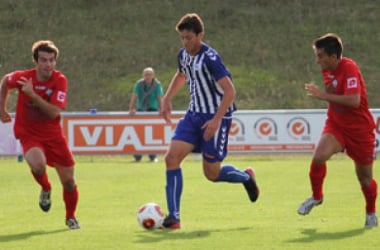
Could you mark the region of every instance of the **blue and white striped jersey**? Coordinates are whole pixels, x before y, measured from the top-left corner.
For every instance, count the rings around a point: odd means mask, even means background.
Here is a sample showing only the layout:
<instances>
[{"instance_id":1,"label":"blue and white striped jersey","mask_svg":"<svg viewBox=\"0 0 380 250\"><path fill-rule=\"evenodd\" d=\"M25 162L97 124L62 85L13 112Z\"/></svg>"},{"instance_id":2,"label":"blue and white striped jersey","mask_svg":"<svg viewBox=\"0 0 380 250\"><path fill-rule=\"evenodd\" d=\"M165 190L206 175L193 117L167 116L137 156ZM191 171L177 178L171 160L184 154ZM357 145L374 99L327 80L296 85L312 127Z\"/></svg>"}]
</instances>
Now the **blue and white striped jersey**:
<instances>
[{"instance_id":1,"label":"blue and white striped jersey","mask_svg":"<svg viewBox=\"0 0 380 250\"><path fill-rule=\"evenodd\" d=\"M203 43L200 51L194 56L189 55L183 47L178 54L178 70L186 75L186 80L190 93L189 111L200 113L212 114L216 113L222 99L224 92L217 82L220 79L226 76L230 77L232 80L230 72L226 68L216 50L215 50L208 45ZM232 112L236 110L234 102L229 108L227 112Z\"/></svg>"}]
</instances>

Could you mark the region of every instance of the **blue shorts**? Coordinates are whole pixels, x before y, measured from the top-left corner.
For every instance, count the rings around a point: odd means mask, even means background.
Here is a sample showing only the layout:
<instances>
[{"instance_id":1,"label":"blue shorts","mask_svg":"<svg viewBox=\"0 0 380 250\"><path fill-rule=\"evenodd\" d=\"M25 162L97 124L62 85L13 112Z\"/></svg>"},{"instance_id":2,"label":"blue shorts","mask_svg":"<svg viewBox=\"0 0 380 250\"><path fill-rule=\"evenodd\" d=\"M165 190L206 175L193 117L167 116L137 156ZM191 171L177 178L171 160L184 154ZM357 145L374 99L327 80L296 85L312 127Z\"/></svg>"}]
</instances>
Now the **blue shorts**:
<instances>
[{"instance_id":1,"label":"blue shorts","mask_svg":"<svg viewBox=\"0 0 380 250\"><path fill-rule=\"evenodd\" d=\"M202 153L205 160L209 162L221 162L225 158L227 154L228 136L231 124L232 118L230 114L223 117L220 127L217 131L214 137L207 141L205 141L203 137L204 131L203 127L204 123L213 118L214 114L207 114L190 112L188 111L182 119L178 123L173 136L172 139L173 140L185 141L195 146L193 152ZM210 155L214 157L207 157L204 155Z\"/></svg>"}]
</instances>

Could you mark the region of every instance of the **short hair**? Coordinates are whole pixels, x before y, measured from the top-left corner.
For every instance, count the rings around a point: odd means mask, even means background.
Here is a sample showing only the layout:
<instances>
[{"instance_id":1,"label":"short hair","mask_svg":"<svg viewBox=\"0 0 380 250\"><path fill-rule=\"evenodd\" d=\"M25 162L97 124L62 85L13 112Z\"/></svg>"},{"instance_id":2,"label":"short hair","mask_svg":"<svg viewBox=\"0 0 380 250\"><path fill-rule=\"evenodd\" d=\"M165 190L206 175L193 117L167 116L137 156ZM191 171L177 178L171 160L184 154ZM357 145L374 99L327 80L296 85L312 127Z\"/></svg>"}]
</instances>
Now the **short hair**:
<instances>
[{"instance_id":1,"label":"short hair","mask_svg":"<svg viewBox=\"0 0 380 250\"><path fill-rule=\"evenodd\" d=\"M328 33L314 40L313 44L313 48L316 49L322 49L330 56L334 54L336 54L338 58L342 58L343 48L343 44L341 38L337 35L333 33Z\"/></svg>"},{"instance_id":2,"label":"short hair","mask_svg":"<svg viewBox=\"0 0 380 250\"><path fill-rule=\"evenodd\" d=\"M148 72L150 72L154 74L154 69L151 67L146 67L145 69L144 67L143 73Z\"/></svg>"},{"instance_id":3,"label":"short hair","mask_svg":"<svg viewBox=\"0 0 380 250\"><path fill-rule=\"evenodd\" d=\"M38 61L39 52L42 51L50 53L54 53L56 59L58 58L59 54L59 50L53 42L49 40L42 40L35 42L32 47L32 53L34 61Z\"/></svg>"},{"instance_id":4,"label":"short hair","mask_svg":"<svg viewBox=\"0 0 380 250\"><path fill-rule=\"evenodd\" d=\"M176 32L185 30L192 31L196 34L198 35L200 33L204 32L204 25L202 20L197 13L187 13L180 19L176 26Z\"/></svg>"}]
</instances>

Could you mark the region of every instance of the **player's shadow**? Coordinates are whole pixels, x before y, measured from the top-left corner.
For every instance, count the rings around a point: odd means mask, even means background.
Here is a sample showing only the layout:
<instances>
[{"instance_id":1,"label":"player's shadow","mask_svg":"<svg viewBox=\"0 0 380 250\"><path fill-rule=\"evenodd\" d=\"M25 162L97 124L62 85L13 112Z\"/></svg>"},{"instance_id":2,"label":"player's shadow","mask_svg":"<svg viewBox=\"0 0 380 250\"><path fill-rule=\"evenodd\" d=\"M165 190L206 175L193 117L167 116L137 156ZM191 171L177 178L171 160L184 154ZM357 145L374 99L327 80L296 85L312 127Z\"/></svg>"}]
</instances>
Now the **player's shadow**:
<instances>
[{"instance_id":1,"label":"player's shadow","mask_svg":"<svg viewBox=\"0 0 380 250\"><path fill-rule=\"evenodd\" d=\"M289 240L286 242L293 243L304 243L318 241L322 241L335 240L354 237L362 234L367 230L364 228L360 228L358 229L353 229L345 231L337 232L319 232L318 233L316 229L306 229L301 231L301 232L304 236L305 237Z\"/></svg>"},{"instance_id":2,"label":"player's shadow","mask_svg":"<svg viewBox=\"0 0 380 250\"><path fill-rule=\"evenodd\" d=\"M54 234L66 231L69 229L56 229L58 230L46 231L41 230L39 231L34 231L21 233L15 234L4 235L0 235L0 242L7 242L14 241L23 240L27 239L31 237L42 235Z\"/></svg>"},{"instance_id":3,"label":"player's shadow","mask_svg":"<svg viewBox=\"0 0 380 250\"><path fill-rule=\"evenodd\" d=\"M176 230L162 230L142 231L138 235L138 239L134 242L139 243L147 243L160 242L160 241L177 239L188 240L203 238L208 237L210 234L215 233L227 231L229 232L234 231L239 231L252 230L252 227L242 227L240 228L231 228L212 230L200 230L196 231ZM170 234L170 237L167 236Z\"/></svg>"}]
</instances>

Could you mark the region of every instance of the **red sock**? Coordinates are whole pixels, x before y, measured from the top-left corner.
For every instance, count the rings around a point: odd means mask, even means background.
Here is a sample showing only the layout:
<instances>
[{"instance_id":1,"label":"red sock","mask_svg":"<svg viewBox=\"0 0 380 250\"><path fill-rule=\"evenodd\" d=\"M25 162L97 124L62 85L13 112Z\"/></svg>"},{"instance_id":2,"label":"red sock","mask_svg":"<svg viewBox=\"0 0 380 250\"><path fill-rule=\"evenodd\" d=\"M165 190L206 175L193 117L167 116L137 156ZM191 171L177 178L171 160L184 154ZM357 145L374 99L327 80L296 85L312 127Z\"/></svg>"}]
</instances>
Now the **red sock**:
<instances>
[{"instance_id":1,"label":"red sock","mask_svg":"<svg viewBox=\"0 0 380 250\"><path fill-rule=\"evenodd\" d=\"M362 191L365 197L366 203L366 212L369 213L375 213L376 211L376 207L377 189L377 183L375 179L372 179L372 180L369 186L367 187L362 186Z\"/></svg>"},{"instance_id":2,"label":"red sock","mask_svg":"<svg viewBox=\"0 0 380 250\"><path fill-rule=\"evenodd\" d=\"M63 192L63 197L66 209L66 219L73 218L75 218L75 213L78 201L78 191L76 185L74 189L74 190L70 192L64 189Z\"/></svg>"},{"instance_id":3,"label":"red sock","mask_svg":"<svg viewBox=\"0 0 380 250\"><path fill-rule=\"evenodd\" d=\"M317 165L316 163L312 162L310 168L309 176L311 185L312 187L313 197L315 200L319 200L323 198L323 182L326 175L327 170L326 163L320 164L322 165Z\"/></svg>"},{"instance_id":4,"label":"red sock","mask_svg":"<svg viewBox=\"0 0 380 250\"><path fill-rule=\"evenodd\" d=\"M47 191L51 190L51 185L48 179L48 177L46 171L46 169L41 176L36 175L32 170L31 172L33 176L37 183L41 186L43 191Z\"/></svg>"}]
</instances>

